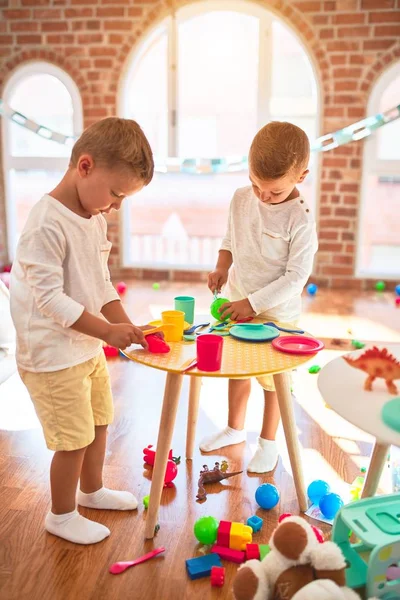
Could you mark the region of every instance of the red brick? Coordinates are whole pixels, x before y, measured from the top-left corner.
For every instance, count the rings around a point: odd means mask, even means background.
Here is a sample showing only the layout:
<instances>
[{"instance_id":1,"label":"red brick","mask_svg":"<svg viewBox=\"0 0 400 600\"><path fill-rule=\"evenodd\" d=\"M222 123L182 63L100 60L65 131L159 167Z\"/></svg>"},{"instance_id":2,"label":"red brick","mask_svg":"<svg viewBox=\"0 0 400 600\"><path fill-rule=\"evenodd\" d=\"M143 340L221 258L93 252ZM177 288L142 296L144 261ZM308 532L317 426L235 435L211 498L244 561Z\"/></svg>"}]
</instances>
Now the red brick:
<instances>
[{"instance_id":1,"label":"red brick","mask_svg":"<svg viewBox=\"0 0 400 600\"><path fill-rule=\"evenodd\" d=\"M319 35L320 39L325 40L329 39L333 39L335 37L334 32L335 31L331 28L324 28L320 30Z\"/></svg>"},{"instance_id":2,"label":"red brick","mask_svg":"<svg viewBox=\"0 0 400 600\"><path fill-rule=\"evenodd\" d=\"M343 158L335 157L330 157L328 153L323 157L323 165L327 167L333 167L342 168L347 166L347 159Z\"/></svg>"},{"instance_id":3,"label":"red brick","mask_svg":"<svg viewBox=\"0 0 400 600\"><path fill-rule=\"evenodd\" d=\"M109 34L108 39L109 43L119 45L123 43L125 38L120 34Z\"/></svg>"},{"instance_id":4,"label":"red brick","mask_svg":"<svg viewBox=\"0 0 400 600\"><path fill-rule=\"evenodd\" d=\"M349 253L351 254L355 252L355 244L346 244L345 247L345 252Z\"/></svg>"},{"instance_id":5,"label":"red brick","mask_svg":"<svg viewBox=\"0 0 400 600\"><path fill-rule=\"evenodd\" d=\"M329 179L334 180L339 180L343 179L343 176L342 171L338 170L331 170L329 173Z\"/></svg>"},{"instance_id":6,"label":"red brick","mask_svg":"<svg viewBox=\"0 0 400 600\"><path fill-rule=\"evenodd\" d=\"M357 11L359 8L359 0L336 0L336 11L350 11L352 10Z\"/></svg>"},{"instance_id":7,"label":"red brick","mask_svg":"<svg viewBox=\"0 0 400 600\"><path fill-rule=\"evenodd\" d=\"M359 184L357 183L341 183L340 186L340 192L355 192L355 193L359 191Z\"/></svg>"},{"instance_id":8,"label":"red brick","mask_svg":"<svg viewBox=\"0 0 400 600\"><path fill-rule=\"evenodd\" d=\"M340 68L335 68L333 71L333 76L336 78L357 78L361 77L363 70L360 68L352 67L354 68L346 68L338 67Z\"/></svg>"},{"instance_id":9,"label":"red brick","mask_svg":"<svg viewBox=\"0 0 400 600\"><path fill-rule=\"evenodd\" d=\"M336 94L333 98L333 103L336 104L346 104L346 105L358 102L358 98L354 95L342 94Z\"/></svg>"},{"instance_id":10,"label":"red brick","mask_svg":"<svg viewBox=\"0 0 400 600\"><path fill-rule=\"evenodd\" d=\"M346 195L343 199L343 203L346 205L357 205L358 201L357 197L356 196Z\"/></svg>"},{"instance_id":11,"label":"red brick","mask_svg":"<svg viewBox=\"0 0 400 600\"><path fill-rule=\"evenodd\" d=\"M65 16L67 19L76 18L85 18L93 16L93 8L90 8L87 7L83 8L77 8L71 9L69 8L65 10Z\"/></svg>"},{"instance_id":12,"label":"red brick","mask_svg":"<svg viewBox=\"0 0 400 600\"><path fill-rule=\"evenodd\" d=\"M86 29L90 31L98 31L101 29L102 23L100 20L88 20L90 21L86 21L85 26L86 24Z\"/></svg>"},{"instance_id":13,"label":"red brick","mask_svg":"<svg viewBox=\"0 0 400 600\"><path fill-rule=\"evenodd\" d=\"M308 12L320 12L322 7L322 3L321 2L313 1L309 1L305 0L307 1L302 1L294 2L293 5L297 8L303 13Z\"/></svg>"},{"instance_id":14,"label":"red brick","mask_svg":"<svg viewBox=\"0 0 400 600\"><path fill-rule=\"evenodd\" d=\"M103 69L111 69L113 65L113 63L112 59L106 58L99 58L94 60L94 65L96 68Z\"/></svg>"},{"instance_id":15,"label":"red brick","mask_svg":"<svg viewBox=\"0 0 400 600\"><path fill-rule=\"evenodd\" d=\"M355 234L352 232L342 231L341 233L341 237L343 241L354 241L355 237Z\"/></svg>"},{"instance_id":16,"label":"red brick","mask_svg":"<svg viewBox=\"0 0 400 600\"><path fill-rule=\"evenodd\" d=\"M51 0L21 0L22 7L23 6L39 6L37 5L43 6L47 6L51 4Z\"/></svg>"},{"instance_id":17,"label":"red brick","mask_svg":"<svg viewBox=\"0 0 400 600\"><path fill-rule=\"evenodd\" d=\"M325 1L323 7L324 11L332 11L336 9L336 2L335 0L331 0L329 1Z\"/></svg>"},{"instance_id":18,"label":"red brick","mask_svg":"<svg viewBox=\"0 0 400 600\"><path fill-rule=\"evenodd\" d=\"M357 51L359 48L359 43L354 41L340 40L336 40L332 41L327 41L327 48L328 52L344 52Z\"/></svg>"},{"instance_id":19,"label":"red brick","mask_svg":"<svg viewBox=\"0 0 400 600\"><path fill-rule=\"evenodd\" d=\"M116 56L117 52L117 49L113 47L105 46L100 46L98 47L89 47L89 55L95 57Z\"/></svg>"},{"instance_id":20,"label":"red brick","mask_svg":"<svg viewBox=\"0 0 400 600\"><path fill-rule=\"evenodd\" d=\"M400 25L398 25L392 24L394 25L389 25L375 26L374 31L374 35L378 37L393 37L398 38L400 35Z\"/></svg>"},{"instance_id":21,"label":"red brick","mask_svg":"<svg viewBox=\"0 0 400 600\"><path fill-rule=\"evenodd\" d=\"M335 194L331 196L331 203L334 204L339 204L340 202L340 195Z\"/></svg>"},{"instance_id":22,"label":"red brick","mask_svg":"<svg viewBox=\"0 0 400 600\"><path fill-rule=\"evenodd\" d=\"M361 163L360 159L351 159L350 163L350 167L353 169L356 169L361 167Z\"/></svg>"},{"instance_id":23,"label":"red brick","mask_svg":"<svg viewBox=\"0 0 400 600\"><path fill-rule=\"evenodd\" d=\"M140 7L129 7L128 10L128 16L131 17L138 17L142 15L143 13L143 9Z\"/></svg>"},{"instance_id":24,"label":"red brick","mask_svg":"<svg viewBox=\"0 0 400 600\"><path fill-rule=\"evenodd\" d=\"M374 51L387 49L391 46L393 45L393 40L378 40L373 39L369 40L364 40L363 45L364 50L374 50Z\"/></svg>"},{"instance_id":25,"label":"red brick","mask_svg":"<svg viewBox=\"0 0 400 600\"><path fill-rule=\"evenodd\" d=\"M352 256L346 255L335 254L333 257L333 264L336 265L353 265L354 261L354 259Z\"/></svg>"},{"instance_id":26,"label":"red brick","mask_svg":"<svg viewBox=\"0 0 400 600\"><path fill-rule=\"evenodd\" d=\"M357 216L357 209L355 208L350 208L340 207L340 206L335 208L335 215L338 216L354 217Z\"/></svg>"},{"instance_id":27,"label":"red brick","mask_svg":"<svg viewBox=\"0 0 400 600\"><path fill-rule=\"evenodd\" d=\"M17 38L17 44L23 45L28 44L41 44L42 40L42 36L40 35L18 35Z\"/></svg>"},{"instance_id":28,"label":"red brick","mask_svg":"<svg viewBox=\"0 0 400 600\"><path fill-rule=\"evenodd\" d=\"M63 18L62 17L62 13L61 9L36 9L33 11L33 15L34 19L44 20L48 19L52 19L54 20Z\"/></svg>"},{"instance_id":29,"label":"red brick","mask_svg":"<svg viewBox=\"0 0 400 600\"><path fill-rule=\"evenodd\" d=\"M47 21L43 22L41 27L43 32L63 32L68 31L68 24L66 21L62 21L46 22Z\"/></svg>"},{"instance_id":30,"label":"red brick","mask_svg":"<svg viewBox=\"0 0 400 600\"><path fill-rule=\"evenodd\" d=\"M98 0L69 0L72 6L73 5L96 5L99 3Z\"/></svg>"},{"instance_id":31,"label":"red brick","mask_svg":"<svg viewBox=\"0 0 400 600\"><path fill-rule=\"evenodd\" d=\"M72 20L74 21L70 21L70 25L73 32L79 31L83 31L85 28L85 22L80 20Z\"/></svg>"},{"instance_id":32,"label":"red brick","mask_svg":"<svg viewBox=\"0 0 400 600\"><path fill-rule=\"evenodd\" d=\"M338 228L341 229L348 229L349 227L349 221L342 219L322 219L319 221L319 225L321 228L328 229L334 229Z\"/></svg>"},{"instance_id":33,"label":"red brick","mask_svg":"<svg viewBox=\"0 0 400 600\"><path fill-rule=\"evenodd\" d=\"M394 8L394 6L395 0L361 0L361 9L375 9L380 10L390 8Z\"/></svg>"},{"instance_id":34,"label":"red brick","mask_svg":"<svg viewBox=\"0 0 400 600\"><path fill-rule=\"evenodd\" d=\"M103 117L107 116L107 110L103 107L94 107L96 108L91 108L84 112L90 117Z\"/></svg>"},{"instance_id":35,"label":"red brick","mask_svg":"<svg viewBox=\"0 0 400 600\"><path fill-rule=\"evenodd\" d=\"M5 9L2 11L5 19L9 20L16 19L29 19L31 15L31 10L29 9Z\"/></svg>"},{"instance_id":36,"label":"red brick","mask_svg":"<svg viewBox=\"0 0 400 600\"><path fill-rule=\"evenodd\" d=\"M346 80L334 81L334 87L335 91L355 91L357 90L359 85L359 81L358 80L348 79L350 80Z\"/></svg>"},{"instance_id":37,"label":"red brick","mask_svg":"<svg viewBox=\"0 0 400 600\"><path fill-rule=\"evenodd\" d=\"M338 233L337 231L327 230L320 230L318 236L320 240L338 240Z\"/></svg>"},{"instance_id":38,"label":"red brick","mask_svg":"<svg viewBox=\"0 0 400 600\"><path fill-rule=\"evenodd\" d=\"M38 22L26 21L18 21L16 22L12 22L10 25L10 31L13 32L34 32L38 31L39 27L39 23Z\"/></svg>"},{"instance_id":39,"label":"red brick","mask_svg":"<svg viewBox=\"0 0 400 600\"><path fill-rule=\"evenodd\" d=\"M78 37L78 43L81 44L95 44L102 43L104 38L102 34L100 33L94 33L90 34L79 34Z\"/></svg>"},{"instance_id":40,"label":"red brick","mask_svg":"<svg viewBox=\"0 0 400 600\"><path fill-rule=\"evenodd\" d=\"M343 248L343 244L339 243L335 243L323 242L319 244L319 250L322 252L341 252Z\"/></svg>"},{"instance_id":41,"label":"red brick","mask_svg":"<svg viewBox=\"0 0 400 600\"><path fill-rule=\"evenodd\" d=\"M326 275L335 275L344 276L349 275L349 276L353 274L353 268L351 267L340 266L328 265L324 265L326 266L322 266L322 273Z\"/></svg>"},{"instance_id":42,"label":"red brick","mask_svg":"<svg viewBox=\"0 0 400 600\"><path fill-rule=\"evenodd\" d=\"M321 191L325 192L334 191L335 191L336 187L336 184L333 182L329 182L323 181L321 184Z\"/></svg>"},{"instance_id":43,"label":"red brick","mask_svg":"<svg viewBox=\"0 0 400 600\"><path fill-rule=\"evenodd\" d=\"M51 45L52 44L57 44L55 45L64 44L71 44L75 43L75 36L71 34L64 34L61 33L57 34L47 34L46 37L47 43Z\"/></svg>"},{"instance_id":44,"label":"red brick","mask_svg":"<svg viewBox=\"0 0 400 600\"><path fill-rule=\"evenodd\" d=\"M356 37L358 38L363 37L367 38L370 34L370 26L360 26L358 27L339 27L337 31L337 36L340 38Z\"/></svg>"},{"instance_id":45,"label":"red brick","mask_svg":"<svg viewBox=\"0 0 400 600\"><path fill-rule=\"evenodd\" d=\"M364 55L351 55L350 58L350 64L357 64L362 65L365 63L365 59Z\"/></svg>"},{"instance_id":46,"label":"red brick","mask_svg":"<svg viewBox=\"0 0 400 600\"><path fill-rule=\"evenodd\" d=\"M400 22L400 11L385 11L381 12L373 12L369 13L369 22L372 23L398 22Z\"/></svg>"},{"instance_id":47,"label":"red brick","mask_svg":"<svg viewBox=\"0 0 400 600\"><path fill-rule=\"evenodd\" d=\"M96 9L96 16L99 17L112 17L114 18L119 17L123 17L125 13L125 10L123 6L117 7L113 7L109 6L111 7L100 7Z\"/></svg>"},{"instance_id":48,"label":"red brick","mask_svg":"<svg viewBox=\"0 0 400 600\"><path fill-rule=\"evenodd\" d=\"M344 55L336 55L332 54L330 57L330 60L331 64L336 65L342 65L347 63L347 55L343 54Z\"/></svg>"},{"instance_id":49,"label":"red brick","mask_svg":"<svg viewBox=\"0 0 400 600\"><path fill-rule=\"evenodd\" d=\"M320 216L330 216L332 213L332 208L329 206L320 206L319 211Z\"/></svg>"},{"instance_id":50,"label":"red brick","mask_svg":"<svg viewBox=\"0 0 400 600\"><path fill-rule=\"evenodd\" d=\"M104 21L104 29L107 31L130 31L132 28L132 23L128 20L115 20L111 21Z\"/></svg>"},{"instance_id":51,"label":"red brick","mask_svg":"<svg viewBox=\"0 0 400 600\"><path fill-rule=\"evenodd\" d=\"M345 113L345 108L343 107L339 107L336 106L332 107L326 107L325 110L325 116L328 117L344 117Z\"/></svg>"},{"instance_id":52,"label":"red brick","mask_svg":"<svg viewBox=\"0 0 400 600\"><path fill-rule=\"evenodd\" d=\"M361 24L365 23L366 19L366 13L347 13L343 14L339 14L333 15L333 24L345 24L349 25L354 24Z\"/></svg>"}]
</instances>

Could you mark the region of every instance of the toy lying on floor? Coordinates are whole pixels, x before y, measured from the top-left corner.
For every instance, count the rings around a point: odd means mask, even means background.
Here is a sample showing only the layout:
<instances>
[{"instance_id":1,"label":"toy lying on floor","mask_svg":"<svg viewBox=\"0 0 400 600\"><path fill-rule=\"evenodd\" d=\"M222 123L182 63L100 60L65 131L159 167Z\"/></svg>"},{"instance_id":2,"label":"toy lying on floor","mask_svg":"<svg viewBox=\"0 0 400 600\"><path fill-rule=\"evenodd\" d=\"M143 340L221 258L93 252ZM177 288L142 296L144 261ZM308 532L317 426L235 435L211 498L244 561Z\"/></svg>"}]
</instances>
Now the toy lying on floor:
<instances>
[{"instance_id":1,"label":"toy lying on floor","mask_svg":"<svg viewBox=\"0 0 400 600\"><path fill-rule=\"evenodd\" d=\"M345 571L346 563L339 547L332 542L328 541L320 544L312 528L303 518L291 516L282 521L272 535L270 542L271 551L261 562L257 560L251 560L245 563L238 571L233 583L234 597L238 600L360 600L358 595L352 590L345 586Z\"/></svg>"}]
</instances>

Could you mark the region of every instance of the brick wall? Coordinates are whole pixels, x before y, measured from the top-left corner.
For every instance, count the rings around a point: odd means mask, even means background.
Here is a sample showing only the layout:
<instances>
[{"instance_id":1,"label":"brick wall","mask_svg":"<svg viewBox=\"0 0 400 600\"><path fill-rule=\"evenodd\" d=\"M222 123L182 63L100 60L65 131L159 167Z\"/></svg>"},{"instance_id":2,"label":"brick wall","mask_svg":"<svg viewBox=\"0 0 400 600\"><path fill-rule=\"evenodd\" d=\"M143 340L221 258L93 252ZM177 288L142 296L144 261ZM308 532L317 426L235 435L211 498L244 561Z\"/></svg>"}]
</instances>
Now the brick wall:
<instances>
[{"instance_id":1,"label":"brick wall","mask_svg":"<svg viewBox=\"0 0 400 600\"><path fill-rule=\"evenodd\" d=\"M50 61L65 69L75 80L81 90L86 126L99 119L116 113L116 95L120 75L130 52L148 27L168 13L172 4L179 6L186 4L186 0L42 0L0 0L0 90L10 71L26 61L38 59ZM365 116L368 97L374 81L385 68L400 58L400 0L265 0L258 3L284 19L303 40L316 64L321 83L322 115L322 132L330 132ZM322 155L319 225L320 248L314 277L320 284L358 288L368 284L353 278L355 259L355 236L358 217L362 160L362 143L354 143ZM120 264L119 225L115 216L110 222L110 235L114 244L112 266L116 272ZM0 263L3 239L4 217L0 206ZM0 181L0 205L3 197Z\"/></svg>"}]
</instances>

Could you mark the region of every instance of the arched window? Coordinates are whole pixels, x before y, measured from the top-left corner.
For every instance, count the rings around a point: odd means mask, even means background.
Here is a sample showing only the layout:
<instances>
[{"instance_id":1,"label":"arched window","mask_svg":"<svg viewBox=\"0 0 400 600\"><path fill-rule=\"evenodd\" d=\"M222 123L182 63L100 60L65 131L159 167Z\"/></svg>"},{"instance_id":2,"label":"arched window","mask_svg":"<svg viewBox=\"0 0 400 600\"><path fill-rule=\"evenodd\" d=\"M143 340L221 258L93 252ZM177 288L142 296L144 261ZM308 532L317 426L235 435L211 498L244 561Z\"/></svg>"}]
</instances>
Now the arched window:
<instances>
[{"instance_id":1,"label":"arched window","mask_svg":"<svg viewBox=\"0 0 400 600\"><path fill-rule=\"evenodd\" d=\"M400 119L384 126L366 140L364 148L363 179L358 237L357 275L364 277L398 279L400 275L400 146ZM400 96L400 61L383 73L373 88L368 105L368 114L372 115L386 111L398 105Z\"/></svg>"},{"instance_id":2,"label":"arched window","mask_svg":"<svg viewBox=\"0 0 400 600\"><path fill-rule=\"evenodd\" d=\"M7 226L10 258L14 257L17 242L31 207L40 199L43 194L50 191L61 178L67 168L71 150L70 146L60 144L46 139L10 120L4 118L3 129L3 150L6 180L6 196ZM14 110L43 126L65 135L76 136L82 131L82 109L79 91L73 80L61 69L51 64L43 62L28 63L19 68L11 75L4 89L4 102Z\"/></svg>"},{"instance_id":3,"label":"arched window","mask_svg":"<svg viewBox=\"0 0 400 600\"><path fill-rule=\"evenodd\" d=\"M173 166L165 173L157 173L151 185L126 204L124 224L124 265L129 266L204 269L213 265L225 230L229 203L235 189L249 184L247 173L242 171L218 172L219 158L228 158L239 163L247 155L251 141L258 129L270 120L288 120L303 127L313 142L318 133L318 94L316 78L309 58L301 43L291 30L266 10L256 4L232 0L227 11L224 1L208 1L193 4L178 10L175 16L165 19L143 42L132 58L120 88L120 110L123 116L136 119L142 126L152 146L157 162L164 164L167 157L216 159L212 173L194 174L173 172ZM316 163L302 188L310 204L315 207Z\"/></svg>"}]
</instances>

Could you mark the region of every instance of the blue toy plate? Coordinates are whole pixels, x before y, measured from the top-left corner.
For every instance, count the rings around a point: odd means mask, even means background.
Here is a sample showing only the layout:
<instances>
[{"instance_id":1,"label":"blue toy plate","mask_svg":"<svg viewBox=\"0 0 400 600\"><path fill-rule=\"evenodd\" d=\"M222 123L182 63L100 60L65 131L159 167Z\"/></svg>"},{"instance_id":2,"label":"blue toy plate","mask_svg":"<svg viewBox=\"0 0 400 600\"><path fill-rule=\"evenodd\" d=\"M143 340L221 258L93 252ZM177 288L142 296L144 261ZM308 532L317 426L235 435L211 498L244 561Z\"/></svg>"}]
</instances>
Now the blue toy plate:
<instances>
[{"instance_id":1,"label":"blue toy plate","mask_svg":"<svg viewBox=\"0 0 400 600\"><path fill-rule=\"evenodd\" d=\"M257 342L263 342L270 341L280 336L280 332L275 327L267 326L260 323L246 323L244 324L240 324L233 326L230 330L230 335L236 339L244 341Z\"/></svg>"}]
</instances>

